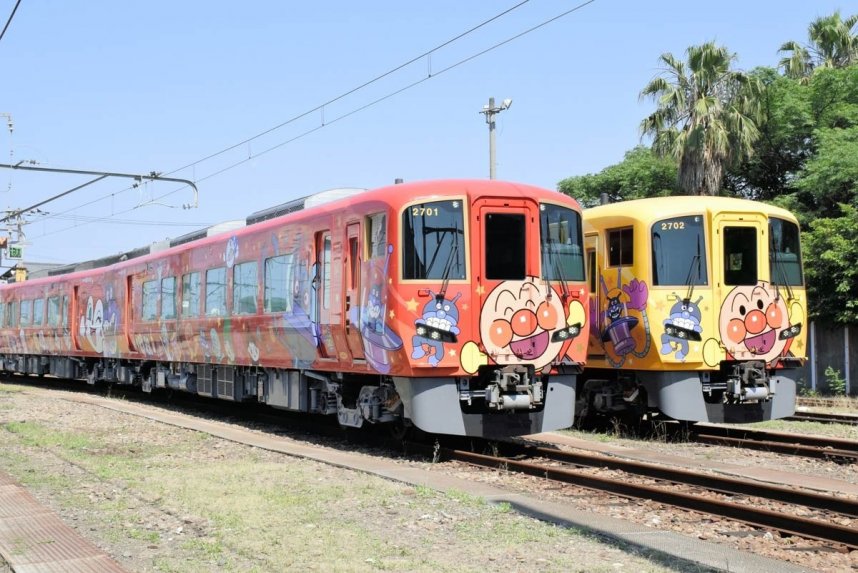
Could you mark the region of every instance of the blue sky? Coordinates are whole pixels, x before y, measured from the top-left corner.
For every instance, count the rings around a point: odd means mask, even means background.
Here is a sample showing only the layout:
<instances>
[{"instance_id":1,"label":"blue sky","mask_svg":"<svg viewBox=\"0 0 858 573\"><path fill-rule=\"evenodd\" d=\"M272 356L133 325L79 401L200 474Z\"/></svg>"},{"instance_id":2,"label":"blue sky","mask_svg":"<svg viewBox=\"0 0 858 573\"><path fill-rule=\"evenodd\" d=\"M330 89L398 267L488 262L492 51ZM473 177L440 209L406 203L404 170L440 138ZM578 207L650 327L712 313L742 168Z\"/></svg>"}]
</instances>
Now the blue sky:
<instances>
[{"instance_id":1,"label":"blue sky","mask_svg":"<svg viewBox=\"0 0 858 573\"><path fill-rule=\"evenodd\" d=\"M640 89L658 72L658 56L667 51L681 56L688 46L714 40L738 54L738 69L777 65L779 45L788 40L806 41L809 21L837 10L850 15L856 6L827 0L723 0L715 4L682 0L599 0L469 61L465 60L579 5L582 1L531 0L497 20L361 90L210 160L195 162L288 121L440 45L519 3L515 0L405 2L401 1L229 2L23 0L0 44L0 113L11 115L15 131L10 134L0 117L0 163L35 160L43 167L134 173L159 172L198 181L199 207L181 209L194 198L189 190L167 183L150 183L129 191L129 181L109 178L47 205L26 227L25 261L67 263L109 255L245 215L297 197L336 187L376 187L402 179L488 178L488 128L480 111L490 97L514 99L511 108L497 116L497 177L552 188L564 177L596 172L618 161L639 142L638 125L654 104L637 100ZM90 177L29 173L0 169L0 200L4 209L22 208L90 181ZM0 0L0 26L8 19L16 0ZM355 111L416 82L420 83L361 111Z\"/></svg>"}]
</instances>

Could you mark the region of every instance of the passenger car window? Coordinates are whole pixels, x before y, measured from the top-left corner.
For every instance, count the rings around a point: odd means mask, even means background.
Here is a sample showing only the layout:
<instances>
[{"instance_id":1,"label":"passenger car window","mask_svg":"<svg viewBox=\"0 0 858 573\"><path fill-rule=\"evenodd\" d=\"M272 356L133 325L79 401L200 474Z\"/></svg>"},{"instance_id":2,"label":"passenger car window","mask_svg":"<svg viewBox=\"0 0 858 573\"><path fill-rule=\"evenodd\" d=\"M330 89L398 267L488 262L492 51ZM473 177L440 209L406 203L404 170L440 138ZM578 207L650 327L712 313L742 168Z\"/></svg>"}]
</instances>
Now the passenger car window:
<instances>
[{"instance_id":1,"label":"passenger car window","mask_svg":"<svg viewBox=\"0 0 858 573\"><path fill-rule=\"evenodd\" d=\"M142 295L142 320L150 321L158 319L158 308L159 284L157 280L143 282Z\"/></svg>"},{"instance_id":2,"label":"passenger car window","mask_svg":"<svg viewBox=\"0 0 858 573\"><path fill-rule=\"evenodd\" d=\"M206 277L205 312L206 316L226 316L226 267L213 268L206 271Z\"/></svg>"},{"instance_id":3,"label":"passenger car window","mask_svg":"<svg viewBox=\"0 0 858 573\"><path fill-rule=\"evenodd\" d=\"M255 314L257 311L257 268L258 266L256 261L244 262L246 263L236 264L233 268L233 312L236 314Z\"/></svg>"}]
</instances>

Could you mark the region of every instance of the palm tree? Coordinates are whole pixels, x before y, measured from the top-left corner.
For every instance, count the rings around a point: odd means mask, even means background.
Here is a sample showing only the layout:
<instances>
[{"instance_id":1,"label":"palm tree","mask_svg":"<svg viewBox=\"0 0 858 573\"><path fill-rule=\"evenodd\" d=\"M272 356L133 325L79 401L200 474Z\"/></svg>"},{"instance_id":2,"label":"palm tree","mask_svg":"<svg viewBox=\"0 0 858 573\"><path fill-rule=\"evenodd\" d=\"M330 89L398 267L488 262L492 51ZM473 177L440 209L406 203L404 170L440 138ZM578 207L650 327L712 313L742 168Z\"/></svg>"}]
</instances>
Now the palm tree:
<instances>
[{"instance_id":1,"label":"palm tree","mask_svg":"<svg viewBox=\"0 0 858 573\"><path fill-rule=\"evenodd\" d=\"M789 54L778 63L787 76L807 82L814 69L819 68L839 68L858 63L858 35L852 32L858 22L858 13L842 21L839 11L829 16L817 18L808 27L809 45L803 46L793 40L783 44L778 51Z\"/></svg>"},{"instance_id":2,"label":"palm tree","mask_svg":"<svg viewBox=\"0 0 858 573\"><path fill-rule=\"evenodd\" d=\"M657 110L642 121L640 127L642 136L651 135L653 139L653 150L660 156L673 156L678 162L679 187L689 195L718 195L726 166L750 154L759 133L755 122L759 112L758 97L761 91L760 82L743 73L729 69L736 57L725 48L710 42L687 48L687 63L679 60L667 52L659 58L666 68L640 92L640 98L651 97L657 102Z\"/></svg>"}]
</instances>

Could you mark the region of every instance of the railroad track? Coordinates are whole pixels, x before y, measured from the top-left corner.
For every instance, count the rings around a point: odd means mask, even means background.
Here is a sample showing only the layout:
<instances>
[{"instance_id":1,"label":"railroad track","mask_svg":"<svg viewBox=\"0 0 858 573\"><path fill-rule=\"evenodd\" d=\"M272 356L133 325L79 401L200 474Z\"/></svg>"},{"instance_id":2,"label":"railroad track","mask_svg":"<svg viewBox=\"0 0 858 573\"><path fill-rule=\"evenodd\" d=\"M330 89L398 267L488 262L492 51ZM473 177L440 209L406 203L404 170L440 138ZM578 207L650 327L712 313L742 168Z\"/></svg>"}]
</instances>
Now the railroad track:
<instances>
[{"instance_id":1,"label":"railroad track","mask_svg":"<svg viewBox=\"0 0 858 573\"><path fill-rule=\"evenodd\" d=\"M804 421L824 423L837 423L849 425L858 426L858 416L845 414L840 414L816 412L797 412L792 416L784 418L789 421Z\"/></svg>"},{"instance_id":2,"label":"railroad track","mask_svg":"<svg viewBox=\"0 0 858 573\"><path fill-rule=\"evenodd\" d=\"M503 469L636 499L646 499L684 509L725 517L754 527L774 530L783 534L821 541L843 552L858 549L858 529L835 524L836 516L852 518L858 516L858 501L846 499L744 480L696 473L685 470L588 454L573 453L537 446L518 446L502 455L486 455L458 449L440 448L441 457L479 466ZM701 493L701 489L727 496L746 496L775 501L793 506L799 505L814 510L819 517L814 519L761 508L751 500L741 503L726 501ZM610 469L659 481L657 485L637 483L624 477L607 478L586 473L581 467ZM677 484L690 487L693 491L679 491ZM551 460L547 462L525 461L521 458ZM557 467L558 461L569 467Z\"/></svg>"},{"instance_id":3,"label":"railroad track","mask_svg":"<svg viewBox=\"0 0 858 573\"><path fill-rule=\"evenodd\" d=\"M719 426L697 425L690 429L689 439L699 443L728 446L830 460L839 463L858 463L858 441L827 437Z\"/></svg>"},{"instance_id":4,"label":"railroad track","mask_svg":"<svg viewBox=\"0 0 858 573\"><path fill-rule=\"evenodd\" d=\"M684 509L718 515L759 528L777 531L787 535L816 540L842 551L858 549L858 530L837 524L837 516L847 519L858 518L858 501L739 479L707 475L650 464L582 454L575 454L538 446L513 446L507 443L497 445L507 452L502 456L489 456L453 446L451 441L439 448L438 437L432 435L430 442L405 444L396 441L400 454L403 447L439 459L453 459L485 467L501 468L636 499L646 499ZM720 496L753 496L795 506L799 505L822 517L814 519L759 508L754 502L734 503L702 494L701 488ZM658 481L661 485L637 484L626 478L606 478L589 474L583 468L603 468ZM246 423L262 421L257 414L251 415L245 409L231 412ZM490 443L471 440L468 446L470 450L483 448L488 450ZM548 464L521 460L526 457L549 460ZM698 490L693 492L679 491L677 484ZM96 389L82 385L77 391L91 391ZM284 424L283 418L279 416L278 424ZM42 380L36 385L44 386L46 381ZM206 401L206 409L213 405ZM181 404L182 409L192 405ZM377 439L372 445L380 445ZM337 432L331 427L330 434ZM568 467L558 467L558 463Z\"/></svg>"}]
</instances>

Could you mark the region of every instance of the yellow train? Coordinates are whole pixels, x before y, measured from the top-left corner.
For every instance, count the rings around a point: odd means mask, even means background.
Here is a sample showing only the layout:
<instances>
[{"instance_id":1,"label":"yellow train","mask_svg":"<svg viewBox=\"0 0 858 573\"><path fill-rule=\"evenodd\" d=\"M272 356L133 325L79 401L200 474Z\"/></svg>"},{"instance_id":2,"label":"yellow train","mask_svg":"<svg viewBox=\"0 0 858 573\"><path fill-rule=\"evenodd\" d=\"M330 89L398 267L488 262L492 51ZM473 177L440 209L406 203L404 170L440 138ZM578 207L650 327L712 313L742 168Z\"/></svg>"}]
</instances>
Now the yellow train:
<instances>
[{"instance_id":1,"label":"yellow train","mask_svg":"<svg viewBox=\"0 0 858 573\"><path fill-rule=\"evenodd\" d=\"M796 369L805 363L807 301L801 262L799 224L789 211L758 202L732 198L695 196L651 198L598 206L584 211L585 250L590 282L590 334L588 364L578 383L576 417L630 414L634 416L658 415L689 422L749 422L786 417L794 412L796 392Z\"/></svg>"}]
</instances>

